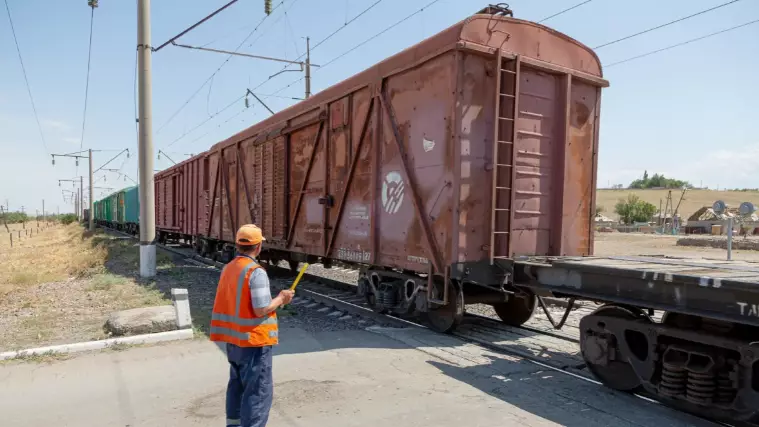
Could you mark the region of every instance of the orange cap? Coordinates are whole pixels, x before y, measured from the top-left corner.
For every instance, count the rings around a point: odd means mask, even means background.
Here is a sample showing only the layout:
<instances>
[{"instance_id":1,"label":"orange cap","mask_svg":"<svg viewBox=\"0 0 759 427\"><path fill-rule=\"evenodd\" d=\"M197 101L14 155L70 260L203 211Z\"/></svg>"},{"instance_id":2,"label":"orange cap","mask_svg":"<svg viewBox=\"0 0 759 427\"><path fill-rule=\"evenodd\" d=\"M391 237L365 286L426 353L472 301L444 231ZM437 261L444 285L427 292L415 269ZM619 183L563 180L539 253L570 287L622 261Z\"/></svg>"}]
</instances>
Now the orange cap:
<instances>
[{"instance_id":1,"label":"orange cap","mask_svg":"<svg viewBox=\"0 0 759 427\"><path fill-rule=\"evenodd\" d=\"M256 245L266 240L262 234L262 230L255 225L251 224L247 224L242 226L241 226L236 235L236 241L238 245Z\"/></svg>"}]
</instances>

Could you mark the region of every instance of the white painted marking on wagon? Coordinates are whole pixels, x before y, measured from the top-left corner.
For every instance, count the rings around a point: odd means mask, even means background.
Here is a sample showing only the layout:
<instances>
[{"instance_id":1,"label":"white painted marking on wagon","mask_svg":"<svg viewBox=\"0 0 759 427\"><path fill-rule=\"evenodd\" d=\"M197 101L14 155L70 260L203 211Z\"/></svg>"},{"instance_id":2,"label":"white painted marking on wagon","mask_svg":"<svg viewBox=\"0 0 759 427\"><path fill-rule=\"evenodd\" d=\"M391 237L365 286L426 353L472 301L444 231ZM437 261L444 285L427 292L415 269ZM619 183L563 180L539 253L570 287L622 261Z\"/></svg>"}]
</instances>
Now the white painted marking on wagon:
<instances>
[{"instance_id":1,"label":"white painted marking on wagon","mask_svg":"<svg viewBox=\"0 0 759 427\"><path fill-rule=\"evenodd\" d=\"M422 145L425 152L429 152L433 150L435 146L435 142L434 140L430 140L425 137L423 137Z\"/></svg>"},{"instance_id":2,"label":"white painted marking on wagon","mask_svg":"<svg viewBox=\"0 0 759 427\"><path fill-rule=\"evenodd\" d=\"M721 286L721 279L717 278L714 278L713 281L713 287L716 288L720 288Z\"/></svg>"},{"instance_id":3,"label":"white painted marking on wagon","mask_svg":"<svg viewBox=\"0 0 759 427\"><path fill-rule=\"evenodd\" d=\"M740 308L740 313L742 316L759 317L759 304L752 304L745 302L735 302Z\"/></svg>"},{"instance_id":4,"label":"white painted marking on wagon","mask_svg":"<svg viewBox=\"0 0 759 427\"><path fill-rule=\"evenodd\" d=\"M664 280L667 282L673 282L673 274L671 273L665 273Z\"/></svg>"},{"instance_id":5,"label":"white painted marking on wagon","mask_svg":"<svg viewBox=\"0 0 759 427\"><path fill-rule=\"evenodd\" d=\"M745 315L745 308L748 304L749 303L741 302L737 302L737 303L740 308L741 315Z\"/></svg>"},{"instance_id":6,"label":"white painted marking on wagon","mask_svg":"<svg viewBox=\"0 0 759 427\"><path fill-rule=\"evenodd\" d=\"M658 272L654 272L653 275L653 280L658 280L658 274L659 274Z\"/></svg>"},{"instance_id":7,"label":"white painted marking on wagon","mask_svg":"<svg viewBox=\"0 0 759 427\"><path fill-rule=\"evenodd\" d=\"M407 261L420 264L428 264L429 262L428 258L418 256L410 255L407 256Z\"/></svg>"},{"instance_id":8,"label":"white painted marking on wagon","mask_svg":"<svg viewBox=\"0 0 759 427\"><path fill-rule=\"evenodd\" d=\"M367 205L363 204L355 204L351 206L348 215L348 219L353 220L369 220L369 209Z\"/></svg>"},{"instance_id":9,"label":"white painted marking on wagon","mask_svg":"<svg viewBox=\"0 0 759 427\"><path fill-rule=\"evenodd\" d=\"M384 210L389 214L393 214L397 213L401 206L403 201L405 186L400 173L391 170L384 178L381 197Z\"/></svg>"},{"instance_id":10,"label":"white painted marking on wagon","mask_svg":"<svg viewBox=\"0 0 759 427\"><path fill-rule=\"evenodd\" d=\"M699 285L703 287L708 287L709 285L709 278L707 277L700 277L699 281Z\"/></svg>"}]
</instances>

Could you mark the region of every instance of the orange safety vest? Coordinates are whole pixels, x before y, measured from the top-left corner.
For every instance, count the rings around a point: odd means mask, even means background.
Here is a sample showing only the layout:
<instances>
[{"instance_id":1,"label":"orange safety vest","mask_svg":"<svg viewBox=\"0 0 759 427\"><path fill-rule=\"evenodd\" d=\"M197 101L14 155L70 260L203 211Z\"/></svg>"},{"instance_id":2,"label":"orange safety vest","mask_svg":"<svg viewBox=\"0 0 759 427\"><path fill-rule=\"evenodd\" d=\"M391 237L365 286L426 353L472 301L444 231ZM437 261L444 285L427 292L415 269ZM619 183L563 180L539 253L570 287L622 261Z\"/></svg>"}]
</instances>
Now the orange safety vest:
<instances>
[{"instance_id":1,"label":"orange safety vest","mask_svg":"<svg viewBox=\"0 0 759 427\"><path fill-rule=\"evenodd\" d=\"M264 317L257 317L253 312L250 289L248 285L252 272L261 267L252 259L246 256L238 256L225 266L218 285L213 309L210 332L210 340L230 343L242 347L255 347L272 346L278 344L278 325L276 313L272 312Z\"/></svg>"}]
</instances>

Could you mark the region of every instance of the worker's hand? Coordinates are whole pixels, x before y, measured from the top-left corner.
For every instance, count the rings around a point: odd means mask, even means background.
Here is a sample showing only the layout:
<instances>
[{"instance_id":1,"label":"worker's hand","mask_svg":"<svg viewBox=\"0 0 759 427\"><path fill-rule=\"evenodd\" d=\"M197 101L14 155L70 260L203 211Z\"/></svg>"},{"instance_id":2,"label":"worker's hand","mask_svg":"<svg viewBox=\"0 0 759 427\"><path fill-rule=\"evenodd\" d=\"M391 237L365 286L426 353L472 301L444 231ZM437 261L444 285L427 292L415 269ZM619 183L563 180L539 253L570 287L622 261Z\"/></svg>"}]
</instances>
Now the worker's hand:
<instances>
[{"instance_id":1,"label":"worker's hand","mask_svg":"<svg viewBox=\"0 0 759 427\"><path fill-rule=\"evenodd\" d=\"M295 292L291 290L284 290L280 291L279 296L282 300L283 301L283 305L289 304L293 298Z\"/></svg>"}]
</instances>

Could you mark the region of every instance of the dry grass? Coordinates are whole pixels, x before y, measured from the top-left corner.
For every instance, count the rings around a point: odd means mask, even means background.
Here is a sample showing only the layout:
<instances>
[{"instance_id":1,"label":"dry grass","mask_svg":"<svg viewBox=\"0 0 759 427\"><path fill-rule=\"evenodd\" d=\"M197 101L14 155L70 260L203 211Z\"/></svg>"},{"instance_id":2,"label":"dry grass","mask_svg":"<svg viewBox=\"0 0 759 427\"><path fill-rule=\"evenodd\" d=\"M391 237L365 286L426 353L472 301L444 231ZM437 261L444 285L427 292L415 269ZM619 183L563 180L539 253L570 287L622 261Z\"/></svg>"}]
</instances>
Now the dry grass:
<instances>
[{"instance_id":1,"label":"dry grass","mask_svg":"<svg viewBox=\"0 0 759 427\"><path fill-rule=\"evenodd\" d=\"M143 282L137 276L139 257L138 245L132 240L115 237L99 232L94 234L84 233L81 226L73 224L46 229L40 236L25 240L19 246L0 248L0 350L12 350L104 338L103 325L108 315L115 311L133 308L166 304L168 299L166 293L159 290L154 282ZM160 252L157 262L166 273L171 273L174 265L171 257Z\"/></svg>"},{"instance_id":2,"label":"dry grass","mask_svg":"<svg viewBox=\"0 0 759 427\"><path fill-rule=\"evenodd\" d=\"M16 363L21 362L42 364L41 363L51 364L50 363L71 359L72 355L65 353L58 353L51 351L39 354L33 353L32 354L26 353L21 353L13 358L0 361L0 365Z\"/></svg>"},{"instance_id":3,"label":"dry grass","mask_svg":"<svg viewBox=\"0 0 759 427\"><path fill-rule=\"evenodd\" d=\"M62 280L72 277L84 277L92 274L104 265L107 255L107 250L103 244L92 245L91 239L82 239L82 228L78 225L72 224L68 226L57 226L49 228L31 238L27 238L15 243L13 248L6 246L0 248L0 299L9 292L38 284Z\"/></svg>"},{"instance_id":4,"label":"dry grass","mask_svg":"<svg viewBox=\"0 0 759 427\"><path fill-rule=\"evenodd\" d=\"M759 204L759 192L748 191L744 192L736 191L694 190L687 191L678 211L683 218L687 218L703 206L711 206L716 200L722 200L732 207L738 207L742 202L749 201L757 205ZM635 193L643 200L653 204L658 208L662 200L662 209L666 201L668 190L597 190L596 205L604 207L604 215L611 218L617 218L613 208L620 199L626 199L630 193ZM672 190L672 197L676 207L680 197L681 190Z\"/></svg>"},{"instance_id":5,"label":"dry grass","mask_svg":"<svg viewBox=\"0 0 759 427\"><path fill-rule=\"evenodd\" d=\"M40 223L38 228L36 221L34 222L27 222L25 225L21 223L12 224L8 224L8 231L2 222L0 222L0 253L4 250L10 248L10 238L9 234L13 234L13 246L16 247L21 242L31 239L36 239L38 236L52 228L60 227L61 226L54 223L46 224Z\"/></svg>"}]
</instances>

